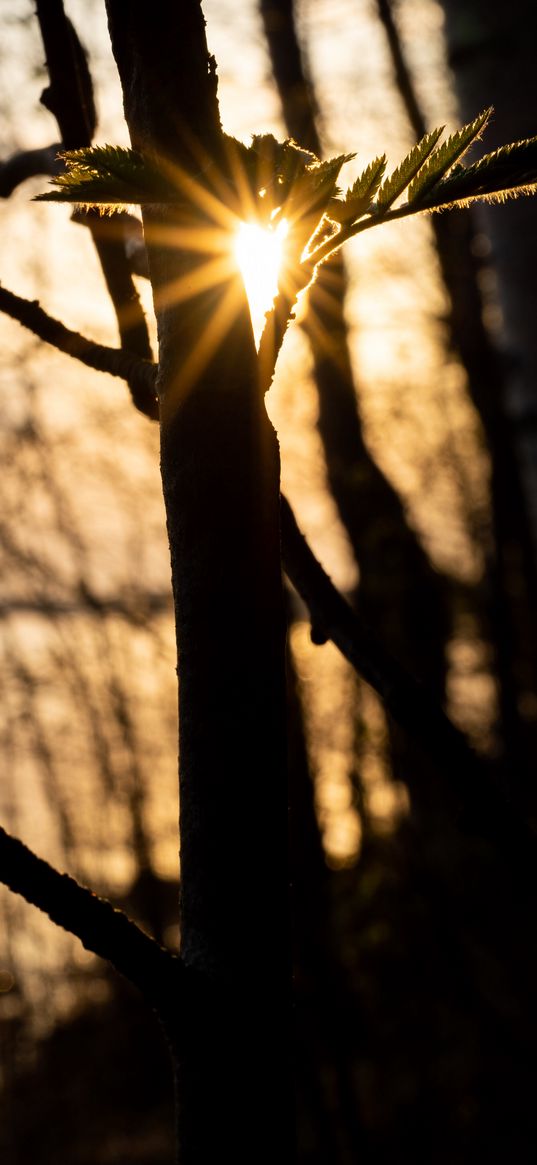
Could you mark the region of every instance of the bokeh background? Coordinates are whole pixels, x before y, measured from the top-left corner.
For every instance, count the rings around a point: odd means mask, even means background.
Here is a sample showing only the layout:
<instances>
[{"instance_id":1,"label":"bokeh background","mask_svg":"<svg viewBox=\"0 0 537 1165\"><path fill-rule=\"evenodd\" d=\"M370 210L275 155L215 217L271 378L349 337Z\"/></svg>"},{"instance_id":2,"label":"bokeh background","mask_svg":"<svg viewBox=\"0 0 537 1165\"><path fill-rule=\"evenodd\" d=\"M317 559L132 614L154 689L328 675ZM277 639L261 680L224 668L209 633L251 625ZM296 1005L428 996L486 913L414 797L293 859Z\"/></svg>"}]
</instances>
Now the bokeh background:
<instances>
[{"instance_id":1,"label":"bokeh background","mask_svg":"<svg viewBox=\"0 0 537 1165\"><path fill-rule=\"evenodd\" d=\"M537 536L535 475L535 263L537 212L528 202L388 225L350 242L331 282L338 310L314 302L287 336L268 406L281 443L284 489L316 555L394 654L436 694L523 816L533 822L537 677L534 583ZM442 791L429 760L387 721L381 702L331 645L313 646L304 609L290 591L290 705L297 903L297 1089L301 1162L533 1160L532 975L535 969L531 908L497 847L456 832L443 813ZM177 944L177 735L173 617L156 430L132 408L126 385L85 369L0 316L2 482L0 516L0 821L41 855L122 906L162 942ZM288 136L299 106L327 154L357 152L345 175L349 184L373 157L385 151L394 168L425 126L456 126L493 102L497 112L485 147L537 131L537 113L524 20L532 20L529 5L438 4L432 0L299 0L293 5L205 0L208 40L217 60L223 125L246 142L254 132ZM170 1159L172 1123L165 1048L135 999L106 967L29 906L0 887L1 1150L6 1165L119 1162L157 1165ZM40 175L1 199L1 284L39 303L66 324L105 344L117 344L116 323L89 232L66 208L30 202L47 184ZM57 124L39 100L47 79L37 21L30 0L5 0L0 12L0 159L58 141ZM128 142L101 2L70 0L66 8L89 55L98 111L97 142ZM274 78L293 47L282 14L292 17L302 52L303 84L283 95ZM155 340L149 287L137 276L137 284Z\"/></svg>"}]
</instances>

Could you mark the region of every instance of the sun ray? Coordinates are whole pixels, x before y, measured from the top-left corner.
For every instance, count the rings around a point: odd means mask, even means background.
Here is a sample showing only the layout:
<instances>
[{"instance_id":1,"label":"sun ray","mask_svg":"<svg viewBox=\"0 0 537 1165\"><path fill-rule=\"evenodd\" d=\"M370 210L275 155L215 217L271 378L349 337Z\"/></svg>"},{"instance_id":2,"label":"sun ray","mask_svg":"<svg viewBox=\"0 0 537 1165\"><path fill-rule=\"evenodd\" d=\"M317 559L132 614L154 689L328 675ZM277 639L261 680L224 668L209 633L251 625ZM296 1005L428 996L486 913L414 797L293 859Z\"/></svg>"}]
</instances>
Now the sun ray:
<instances>
[{"instance_id":1,"label":"sun ray","mask_svg":"<svg viewBox=\"0 0 537 1165\"><path fill-rule=\"evenodd\" d=\"M151 244L178 250L211 254L222 253L229 248L229 242L230 232L235 228L236 220L234 215L225 231L220 228L205 225L197 227L191 225L163 224L149 222L146 227L146 237Z\"/></svg>"},{"instance_id":2,"label":"sun ray","mask_svg":"<svg viewBox=\"0 0 537 1165\"><path fill-rule=\"evenodd\" d=\"M278 281L288 224L274 213L269 225L261 225L263 191L256 189L262 175L252 176L243 163L244 146L229 139L227 166L220 168L207 158L200 158L200 171L196 178L177 165L162 159L161 167L190 208L178 208L176 222L159 222L156 216L145 215L146 238L149 243L185 256L174 279L158 289L157 310L179 304L215 289L215 310L211 309L203 339L203 350L187 353L176 388L179 395L189 389L211 359L225 331L244 304L244 292L238 281L241 277L247 295L255 338L259 341L265 317L278 291Z\"/></svg>"},{"instance_id":3,"label":"sun ray","mask_svg":"<svg viewBox=\"0 0 537 1165\"><path fill-rule=\"evenodd\" d=\"M229 281L233 274L229 256L219 254L211 260L199 265L195 270L191 269L159 288L155 296L156 308L161 308L181 303L202 293Z\"/></svg>"},{"instance_id":4,"label":"sun ray","mask_svg":"<svg viewBox=\"0 0 537 1165\"><path fill-rule=\"evenodd\" d=\"M195 347L186 356L173 386L173 400L169 402L172 409L176 408L180 400L187 394L210 363L223 337L227 333L232 322L237 315L242 302L242 297L235 283L230 283L223 293L220 301L208 320L207 326Z\"/></svg>"},{"instance_id":5,"label":"sun ray","mask_svg":"<svg viewBox=\"0 0 537 1165\"><path fill-rule=\"evenodd\" d=\"M233 212L220 195L212 192L208 185L210 177L216 185L220 177L216 165L212 174L210 162L200 173L200 182L176 164L164 159L159 163L162 170L176 190L183 195L188 203L197 209L198 213L216 227L218 223L222 229L229 231L232 226L234 216Z\"/></svg>"}]
</instances>

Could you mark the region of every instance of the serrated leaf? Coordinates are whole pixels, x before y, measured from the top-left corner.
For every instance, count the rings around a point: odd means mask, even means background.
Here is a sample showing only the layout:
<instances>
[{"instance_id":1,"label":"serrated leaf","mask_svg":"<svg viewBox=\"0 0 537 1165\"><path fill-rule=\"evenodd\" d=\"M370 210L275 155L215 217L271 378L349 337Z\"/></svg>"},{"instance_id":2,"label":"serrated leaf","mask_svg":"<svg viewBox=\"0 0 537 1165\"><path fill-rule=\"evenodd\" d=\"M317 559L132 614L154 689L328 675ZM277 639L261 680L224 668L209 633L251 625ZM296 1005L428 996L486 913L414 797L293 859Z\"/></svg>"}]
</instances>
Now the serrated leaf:
<instances>
[{"instance_id":1,"label":"serrated leaf","mask_svg":"<svg viewBox=\"0 0 537 1165\"><path fill-rule=\"evenodd\" d=\"M377 208L380 213L385 212L405 190L413 180L436 145L445 127L441 126L426 134L414 147L389 178L386 179L380 188L377 197Z\"/></svg>"},{"instance_id":2,"label":"serrated leaf","mask_svg":"<svg viewBox=\"0 0 537 1165\"><path fill-rule=\"evenodd\" d=\"M431 209L457 204L464 204L477 199L496 201L526 193L531 193L537 184L537 136L506 145L488 154L469 167L459 166L454 168L445 180L441 181L430 193L425 205Z\"/></svg>"},{"instance_id":3,"label":"serrated leaf","mask_svg":"<svg viewBox=\"0 0 537 1165\"><path fill-rule=\"evenodd\" d=\"M353 185L347 192L344 199L332 199L328 209L329 218L342 224L350 224L367 212L381 184L387 162L386 155L384 154L374 159L357 179Z\"/></svg>"},{"instance_id":4,"label":"serrated leaf","mask_svg":"<svg viewBox=\"0 0 537 1165\"><path fill-rule=\"evenodd\" d=\"M301 148L294 140L289 138L282 143L278 143L279 153L277 163L278 172L283 181L291 182L308 167L320 167L324 165L315 154Z\"/></svg>"},{"instance_id":5,"label":"serrated leaf","mask_svg":"<svg viewBox=\"0 0 537 1165\"><path fill-rule=\"evenodd\" d=\"M70 151L66 151L61 155L68 165L70 174L85 173L102 175L107 174L120 178L130 179L133 174L146 166L142 155L129 148L109 145L96 146Z\"/></svg>"},{"instance_id":6,"label":"serrated leaf","mask_svg":"<svg viewBox=\"0 0 537 1165\"><path fill-rule=\"evenodd\" d=\"M179 193L153 165L140 154L133 150L109 146L97 146L81 150L64 152L61 156L66 163L66 170L52 179L53 190L37 196L35 200L68 202L86 205L162 202L179 201Z\"/></svg>"},{"instance_id":7,"label":"serrated leaf","mask_svg":"<svg viewBox=\"0 0 537 1165\"><path fill-rule=\"evenodd\" d=\"M424 165L409 186L408 197L409 205L423 200L429 191L440 181L476 140L481 134L493 111L491 106L485 110L472 122L466 125L449 137L447 141L430 155L428 162Z\"/></svg>"},{"instance_id":8,"label":"serrated leaf","mask_svg":"<svg viewBox=\"0 0 537 1165\"><path fill-rule=\"evenodd\" d=\"M301 253L311 241L318 229L331 199L337 192L337 182L341 167L355 155L341 155L334 158L304 166L292 183L288 195L281 207L282 216L286 219L289 225L288 245L297 253Z\"/></svg>"},{"instance_id":9,"label":"serrated leaf","mask_svg":"<svg viewBox=\"0 0 537 1165\"><path fill-rule=\"evenodd\" d=\"M326 205L328 201L336 192L336 186L340 171L343 165L356 155L350 155L341 155L329 160L306 166L297 176L291 187L290 194L285 207L286 214L293 211L296 205L299 210L301 205L311 208L322 204Z\"/></svg>"}]
</instances>

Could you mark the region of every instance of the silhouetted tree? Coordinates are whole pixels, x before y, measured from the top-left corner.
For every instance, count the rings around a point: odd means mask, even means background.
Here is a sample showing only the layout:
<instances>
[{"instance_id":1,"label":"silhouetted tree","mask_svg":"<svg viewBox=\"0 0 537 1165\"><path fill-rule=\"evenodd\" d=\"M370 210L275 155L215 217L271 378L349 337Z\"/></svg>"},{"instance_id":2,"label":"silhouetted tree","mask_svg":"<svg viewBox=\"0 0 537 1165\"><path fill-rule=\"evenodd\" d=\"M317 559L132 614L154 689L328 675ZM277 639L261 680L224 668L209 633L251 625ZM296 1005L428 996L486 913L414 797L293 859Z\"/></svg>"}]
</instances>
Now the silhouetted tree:
<instances>
[{"instance_id":1,"label":"silhouetted tree","mask_svg":"<svg viewBox=\"0 0 537 1165\"><path fill-rule=\"evenodd\" d=\"M0 878L129 978L157 1013L170 1046L177 1092L178 1160L187 1165L229 1156L237 1163L292 1161L290 1037L291 999L287 841L285 629L281 562L309 608L315 642L331 638L384 699L387 709L418 742L440 777L445 814L463 845L505 855L512 879L530 885L536 865L532 839L435 700L435 692L411 678L339 596L302 537L288 503L280 497L279 449L263 400L298 294L314 277L316 267L340 242L372 224L464 198L536 183L535 143L488 161L478 173L453 165L484 124L485 114L436 152L437 130L382 185L383 163L378 158L343 198L335 186L344 158L324 163L293 145L277 143L268 135L249 150L226 136L220 124L215 63L208 52L200 0L189 0L178 9L158 0L151 6L106 0L112 46L123 89L125 113L135 154L127 156L147 195L140 199L158 330L159 365L152 364L124 245L89 219L118 315L122 348L106 349L71 331L33 304L0 288L0 307L45 340L89 365L126 378L137 408L160 423L162 480L170 545L178 659L181 882L181 956L164 949L122 914L32 854L23 844L0 829ZM238 273L230 264L210 286L203 272L208 259L221 263L221 238L245 188L255 207L289 212L289 242L278 294L256 354L246 296ZM85 58L59 0L37 4L51 81L47 97L66 145L88 145L94 129ZM350 1125L358 1122L353 1104L356 1049L349 1037L339 1095ZM78 164L88 179L87 153L58 184L73 196ZM118 686L109 687L127 738L131 729ZM440 853L437 900L444 906L446 860ZM112 159L121 170L126 157L109 148L97 156ZM392 206L415 178L408 204ZM71 103L69 84L82 90L82 104ZM135 312L135 338L124 307ZM353 1012L352 1037L360 1023ZM349 1140L360 1144L360 1128Z\"/></svg>"}]
</instances>

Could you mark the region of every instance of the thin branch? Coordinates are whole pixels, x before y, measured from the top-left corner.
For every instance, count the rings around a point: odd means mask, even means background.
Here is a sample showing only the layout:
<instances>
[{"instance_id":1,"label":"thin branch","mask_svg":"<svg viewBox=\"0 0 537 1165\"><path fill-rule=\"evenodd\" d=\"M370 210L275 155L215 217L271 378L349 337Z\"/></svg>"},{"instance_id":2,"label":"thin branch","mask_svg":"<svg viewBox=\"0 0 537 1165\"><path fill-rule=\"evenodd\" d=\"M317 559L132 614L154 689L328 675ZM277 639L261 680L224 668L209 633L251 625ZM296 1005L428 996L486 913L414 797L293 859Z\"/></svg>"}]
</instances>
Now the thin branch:
<instances>
[{"instance_id":1,"label":"thin branch","mask_svg":"<svg viewBox=\"0 0 537 1165\"><path fill-rule=\"evenodd\" d=\"M443 775L444 808L458 827L486 839L532 886L537 872L537 836L506 796L495 771L476 755L430 693L381 646L372 632L352 610L336 589L309 547L297 524L288 502L282 497L282 537L284 566L289 578L309 609L312 622L312 639L319 644L330 638L356 670L375 690L394 719L409 732L434 761L437 771Z\"/></svg>"},{"instance_id":2,"label":"thin branch","mask_svg":"<svg viewBox=\"0 0 537 1165\"><path fill-rule=\"evenodd\" d=\"M41 175L52 175L58 173L63 167L57 156L62 147L61 143L54 143L46 147L16 152L0 164L0 197L7 199L20 184L33 177Z\"/></svg>"},{"instance_id":3,"label":"thin branch","mask_svg":"<svg viewBox=\"0 0 537 1165\"><path fill-rule=\"evenodd\" d=\"M82 612L85 618L113 614L118 616L135 625L146 625L148 619L153 615L172 611L172 596L171 591L140 593L98 598L94 595L88 596L87 592L79 594L71 599L51 599L45 595L32 598L17 596L3 598L0 602L0 621L10 619L13 614L33 614L54 620L79 616Z\"/></svg>"},{"instance_id":4,"label":"thin branch","mask_svg":"<svg viewBox=\"0 0 537 1165\"><path fill-rule=\"evenodd\" d=\"M63 0L36 0L36 9L47 60L50 83L41 100L56 118L65 150L82 148L91 145L96 123L92 80L86 53L71 22L64 12ZM121 345L144 360L152 360L152 352L146 320L132 276L131 266L123 238L117 238L116 225L94 213L85 215L85 224L91 232L106 284L116 316ZM127 379L134 404L141 412L156 419L154 393L145 391L143 381Z\"/></svg>"},{"instance_id":5,"label":"thin branch","mask_svg":"<svg viewBox=\"0 0 537 1165\"><path fill-rule=\"evenodd\" d=\"M61 874L45 861L34 854L27 846L0 827L0 881L46 914L55 924L77 937L86 949L111 963L115 969L141 990L148 1001L155 1002L162 989L162 985L171 987L178 983L184 967L179 957L162 948L122 912L78 883L67 874Z\"/></svg>"},{"instance_id":6,"label":"thin branch","mask_svg":"<svg viewBox=\"0 0 537 1165\"><path fill-rule=\"evenodd\" d=\"M396 722L408 731L433 760L437 768L448 777L449 782L465 804L469 796L468 777L483 782L482 764L440 706L429 693L428 689L417 680L386 651L373 633L342 597L314 555L300 530L287 500L282 496L282 539L284 567L291 582L308 607L312 624L312 640L321 644L330 638L361 676L373 687Z\"/></svg>"},{"instance_id":7,"label":"thin branch","mask_svg":"<svg viewBox=\"0 0 537 1165\"><path fill-rule=\"evenodd\" d=\"M89 367L124 379L138 387L140 399L144 399L144 408L139 410L152 419L158 419L158 404L155 392L156 366L125 349L117 349L99 344L70 329L44 311L37 301L30 301L0 286L0 310L26 327L42 340L59 350L77 359Z\"/></svg>"}]
</instances>

